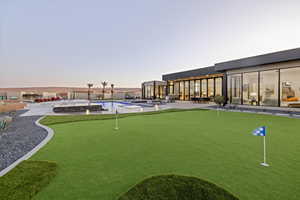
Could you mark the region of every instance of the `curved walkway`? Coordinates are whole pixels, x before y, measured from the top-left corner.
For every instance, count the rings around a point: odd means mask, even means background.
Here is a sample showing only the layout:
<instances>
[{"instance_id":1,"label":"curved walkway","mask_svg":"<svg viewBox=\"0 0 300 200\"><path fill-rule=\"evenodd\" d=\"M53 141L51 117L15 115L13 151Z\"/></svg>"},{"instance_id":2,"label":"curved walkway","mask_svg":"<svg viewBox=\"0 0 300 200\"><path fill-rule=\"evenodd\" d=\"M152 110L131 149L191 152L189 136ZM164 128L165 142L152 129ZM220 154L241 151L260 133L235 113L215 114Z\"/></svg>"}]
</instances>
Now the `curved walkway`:
<instances>
[{"instance_id":1,"label":"curved walkway","mask_svg":"<svg viewBox=\"0 0 300 200\"><path fill-rule=\"evenodd\" d=\"M0 176L2 176L8 172L12 169L18 164L24 160L28 159L30 157L42 147L51 139L53 135L53 131L49 128L42 125L38 122L43 116L32 116L20 117L25 111L18 111L17 116L13 119L13 123L4 132L0 133Z\"/></svg>"}]
</instances>

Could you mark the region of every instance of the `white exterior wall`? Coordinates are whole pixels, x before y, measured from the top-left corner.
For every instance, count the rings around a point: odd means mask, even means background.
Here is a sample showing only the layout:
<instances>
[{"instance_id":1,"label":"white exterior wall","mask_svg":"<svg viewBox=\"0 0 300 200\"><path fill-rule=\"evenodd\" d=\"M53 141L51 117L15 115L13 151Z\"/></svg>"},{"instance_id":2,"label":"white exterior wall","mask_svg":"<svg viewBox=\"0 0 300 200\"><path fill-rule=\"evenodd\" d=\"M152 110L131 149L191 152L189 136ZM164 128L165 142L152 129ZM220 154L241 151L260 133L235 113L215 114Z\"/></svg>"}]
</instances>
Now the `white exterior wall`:
<instances>
[{"instance_id":1,"label":"white exterior wall","mask_svg":"<svg viewBox=\"0 0 300 200\"><path fill-rule=\"evenodd\" d=\"M55 93L43 92L42 96L43 94L43 98L50 98L55 97L58 95Z\"/></svg>"}]
</instances>

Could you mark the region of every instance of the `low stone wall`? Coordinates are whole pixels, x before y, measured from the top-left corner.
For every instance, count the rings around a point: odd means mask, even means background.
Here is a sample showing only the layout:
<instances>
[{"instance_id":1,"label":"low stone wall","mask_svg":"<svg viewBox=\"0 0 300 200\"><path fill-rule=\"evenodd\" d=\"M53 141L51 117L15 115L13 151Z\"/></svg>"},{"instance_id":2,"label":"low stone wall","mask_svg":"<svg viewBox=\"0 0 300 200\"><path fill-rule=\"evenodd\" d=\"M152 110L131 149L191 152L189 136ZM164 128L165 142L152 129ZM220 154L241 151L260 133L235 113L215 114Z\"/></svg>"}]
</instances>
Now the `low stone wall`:
<instances>
[{"instance_id":1,"label":"low stone wall","mask_svg":"<svg viewBox=\"0 0 300 200\"><path fill-rule=\"evenodd\" d=\"M20 110L25 108L26 104L22 103L2 103L4 104L0 104L0 113L3 112L8 112Z\"/></svg>"},{"instance_id":2,"label":"low stone wall","mask_svg":"<svg viewBox=\"0 0 300 200\"><path fill-rule=\"evenodd\" d=\"M86 110L90 110L88 111L93 112L102 111L103 109L101 105L76 105L78 106L74 105L76 106L67 106L55 107L53 108L53 112L58 113L65 113L82 112L86 112Z\"/></svg>"}]
</instances>

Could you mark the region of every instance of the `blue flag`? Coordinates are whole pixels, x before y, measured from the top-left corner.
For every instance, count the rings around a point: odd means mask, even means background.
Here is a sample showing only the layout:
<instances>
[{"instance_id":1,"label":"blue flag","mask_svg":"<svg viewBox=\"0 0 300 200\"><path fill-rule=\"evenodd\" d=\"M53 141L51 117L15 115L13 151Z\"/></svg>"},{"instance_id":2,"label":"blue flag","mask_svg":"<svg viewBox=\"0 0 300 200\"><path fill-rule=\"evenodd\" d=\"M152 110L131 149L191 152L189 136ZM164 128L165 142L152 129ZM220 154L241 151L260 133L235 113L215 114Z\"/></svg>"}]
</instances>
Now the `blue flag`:
<instances>
[{"instance_id":1,"label":"blue flag","mask_svg":"<svg viewBox=\"0 0 300 200\"><path fill-rule=\"evenodd\" d=\"M266 136L266 128L267 127L263 126L261 127L260 127L256 129L253 131L253 135L258 136Z\"/></svg>"}]
</instances>

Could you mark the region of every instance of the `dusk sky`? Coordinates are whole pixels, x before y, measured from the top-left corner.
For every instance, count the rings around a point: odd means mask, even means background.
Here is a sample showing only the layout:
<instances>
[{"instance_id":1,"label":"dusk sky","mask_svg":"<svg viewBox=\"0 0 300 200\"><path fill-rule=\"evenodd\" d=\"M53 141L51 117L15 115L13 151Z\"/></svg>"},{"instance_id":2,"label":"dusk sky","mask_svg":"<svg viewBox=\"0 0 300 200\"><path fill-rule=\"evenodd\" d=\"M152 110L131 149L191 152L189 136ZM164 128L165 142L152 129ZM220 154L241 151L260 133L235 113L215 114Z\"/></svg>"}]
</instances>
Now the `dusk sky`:
<instances>
[{"instance_id":1,"label":"dusk sky","mask_svg":"<svg viewBox=\"0 0 300 200\"><path fill-rule=\"evenodd\" d=\"M141 82L151 80L161 80L161 74L209 66L219 62L266 53L300 47L300 1L278 0L253 0L249 1L229 0L117 0L0 0L0 87L59 86L85 86L88 81L100 86L101 81L107 81L114 84L118 87L140 87Z\"/></svg>"}]
</instances>

